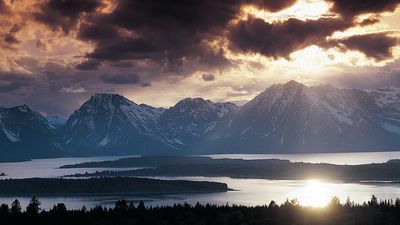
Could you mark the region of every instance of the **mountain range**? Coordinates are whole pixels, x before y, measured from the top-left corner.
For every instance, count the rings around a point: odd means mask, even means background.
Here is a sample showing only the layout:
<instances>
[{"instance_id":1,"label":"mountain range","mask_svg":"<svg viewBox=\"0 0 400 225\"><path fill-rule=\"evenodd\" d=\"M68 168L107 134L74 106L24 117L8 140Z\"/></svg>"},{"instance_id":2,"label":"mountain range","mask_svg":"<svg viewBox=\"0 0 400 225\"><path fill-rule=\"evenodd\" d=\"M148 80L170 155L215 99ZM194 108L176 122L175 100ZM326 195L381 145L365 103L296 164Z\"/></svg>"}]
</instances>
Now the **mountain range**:
<instances>
[{"instance_id":1,"label":"mountain range","mask_svg":"<svg viewBox=\"0 0 400 225\"><path fill-rule=\"evenodd\" d=\"M366 90L337 88L327 85L309 87L295 81L282 84L274 84L247 103L240 107L232 103L217 103L199 98L185 98L169 109L157 108L143 104L137 104L118 94L95 94L78 109L66 120L59 116L50 116L46 118L25 105L8 108L0 107L0 156L2 160L16 160L29 158L50 157L65 155L105 155L128 154L197 154L220 153L290 153L373 151L399 150L400 146L400 89L393 87Z\"/></svg>"}]
</instances>

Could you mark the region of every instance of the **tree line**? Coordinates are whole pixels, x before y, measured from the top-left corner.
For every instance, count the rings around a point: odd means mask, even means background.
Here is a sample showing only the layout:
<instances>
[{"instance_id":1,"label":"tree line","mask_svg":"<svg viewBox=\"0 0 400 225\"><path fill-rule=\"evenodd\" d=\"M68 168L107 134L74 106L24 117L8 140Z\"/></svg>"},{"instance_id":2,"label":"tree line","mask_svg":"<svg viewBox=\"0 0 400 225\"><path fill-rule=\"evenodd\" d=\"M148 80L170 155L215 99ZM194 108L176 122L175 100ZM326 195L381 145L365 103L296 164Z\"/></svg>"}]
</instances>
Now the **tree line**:
<instances>
[{"instance_id":1,"label":"tree line","mask_svg":"<svg viewBox=\"0 0 400 225\"><path fill-rule=\"evenodd\" d=\"M114 207L104 207L99 205L88 210L85 206L78 210L68 210L64 203L59 203L49 210L40 209L41 204L38 198L33 197L27 207L23 210L20 203L17 199L10 205L0 204L0 220L2 224L37 224L48 225L58 224L107 225L118 224L181 225L245 225L287 225L291 224L302 225L331 225L335 224L348 225L391 225L398 224L400 220L400 199L380 201L373 195L370 200L362 204L356 204L349 199L343 204L335 196L326 207L322 208L305 207L300 205L296 199L286 201L279 205L272 201L267 205L253 207L236 205L222 205L200 204L190 205L186 203L182 204L176 204L172 206L146 207L143 201L136 204L122 200L117 201Z\"/></svg>"}]
</instances>

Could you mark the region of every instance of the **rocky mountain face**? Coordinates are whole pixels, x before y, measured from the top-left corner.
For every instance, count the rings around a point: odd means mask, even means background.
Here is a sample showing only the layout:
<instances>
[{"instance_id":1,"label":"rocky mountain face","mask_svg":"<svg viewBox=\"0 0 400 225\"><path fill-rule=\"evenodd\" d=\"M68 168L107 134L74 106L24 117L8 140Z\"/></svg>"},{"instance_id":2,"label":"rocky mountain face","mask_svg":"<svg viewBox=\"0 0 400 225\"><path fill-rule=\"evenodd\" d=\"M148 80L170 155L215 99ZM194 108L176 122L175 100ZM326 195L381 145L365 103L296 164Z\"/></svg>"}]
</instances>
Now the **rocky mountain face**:
<instances>
[{"instance_id":1,"label":"rocky mountain face","mask_svg":"<svg viewBox=\"0 0 400 225\"><path fill-rule=\"evenodd\" d=\"M61 152L68 154L102 155L123 154L178 154L233 153L286 153L396 150L400 149L400 89L392 87L371 90L339 89L327 85L323 86L308 87L295 81L291 81L285 84L275 84L241 107L228 103L217 103L199 98L188 98L182 100L169 109L157 108L142 104L137 104L117 94L95 94L68 118L64 126L57 118L45 118L25 105L11 108L0 107L0 155L30 158L57 155Z\"/></svg>"},{"instance_id":2,"label":"rocky mountain face","mask_svg":"<svg viewBox=\"0 0 400 225\"><path fill-rule=\"evenodd\" d=\"M191 148L200 141L202 141L202 137L212 131L218 122L222 120L227 116L235 112L238 108L235 104L227 102L228 103L215 103L209 100L205 100L201 98L187 98L182 100L175 105L164 112L160 117L158 123L164 139L169 143L179 149L186 149Z\"/></svg>"},{"instance_id":3,"label":"rocky mountain face","mask_svg":"<svg viewBox=\"0 0 400 225\"><path fill-rule=\"evenodd\" d=\"M270 152L283 152L287 153L306 152L364 151L373 150L397 150L400 146L400 138L399 89L360 90L348 89L340 89L327 86L308 87L293 80L285 84L274 85L270 87L242 107L240 111L218 126L208 137L210 144L208 149L219 149L223 152L238 152L242 153L247 151L263 153Z\"/></svg>"},{"instance_id":4,"label":"rocky mountain face","mask_svg":"<svg viewBox=\"0 0 400 225\"><path fill-rule=\"evenodd\" d=\"M1 161L16 160L27 159L41 157L50 157L62 155L62 148L59 143L57 136L54 129L43 116L38 113L33 111L28 106L24 105L10 108L0 108L0 155Z\"/></svg>"},{"instance_id":5,"label":"rocky mountain face","mask_svg":"<svg viewBox=\"0 0 400 225\"><path fill-rule=\"evenodd\" d=\"M167 151L169 148L158 135L157 121L164 110L145 105L138 105L132 102L120 95L114 94L97 94L93 96L71 115L64 128L62 135L63 144L69 149L76 151L92 151L97 149L103 151L99 153L106 154L108 150L110 154L114 153L131 153L135 154L139 153L154 152L163 150Z\"/></svg>"}]
</instances>

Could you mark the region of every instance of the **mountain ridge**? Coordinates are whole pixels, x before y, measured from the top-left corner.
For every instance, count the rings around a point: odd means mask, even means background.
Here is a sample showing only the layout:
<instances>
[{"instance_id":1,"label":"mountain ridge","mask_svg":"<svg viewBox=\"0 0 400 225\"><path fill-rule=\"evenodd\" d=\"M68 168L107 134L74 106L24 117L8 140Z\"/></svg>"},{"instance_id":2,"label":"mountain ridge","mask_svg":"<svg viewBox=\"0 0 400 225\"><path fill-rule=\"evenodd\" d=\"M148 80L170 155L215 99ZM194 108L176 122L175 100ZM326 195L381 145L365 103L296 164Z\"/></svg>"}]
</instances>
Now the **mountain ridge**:
<instances>
[{"instance_id":1,"label":"mountain ridge","mask_svg":"<svg viewBox=\"0 0 400 225\"><path fill-rule=\"evenodd\" d=\"M217 153L287 153L396 150L400 148L400 88L391 87L374 89L341 89L329 85L307 86L294 80L283 84L273 84L241 107L229 102L220 103L200 98L184 98L168 109L154 107L144 104L138 104L118 94L101 93L92 95L86 102L69 117L65 124L55 129L55 121L49 120L25 105L10 108L0 107L0 148L12 155L14 143L18 143L19 137L3 124L14 123L27 123L23 118L34 118L35 123L43 137L38 137L38 140L51 140L45 146L53 151L62 151L68 154L104 155L121 154L194 154ZM4 117L10 110L30 114L23 116Z\"/></svg>"}]
</instances>

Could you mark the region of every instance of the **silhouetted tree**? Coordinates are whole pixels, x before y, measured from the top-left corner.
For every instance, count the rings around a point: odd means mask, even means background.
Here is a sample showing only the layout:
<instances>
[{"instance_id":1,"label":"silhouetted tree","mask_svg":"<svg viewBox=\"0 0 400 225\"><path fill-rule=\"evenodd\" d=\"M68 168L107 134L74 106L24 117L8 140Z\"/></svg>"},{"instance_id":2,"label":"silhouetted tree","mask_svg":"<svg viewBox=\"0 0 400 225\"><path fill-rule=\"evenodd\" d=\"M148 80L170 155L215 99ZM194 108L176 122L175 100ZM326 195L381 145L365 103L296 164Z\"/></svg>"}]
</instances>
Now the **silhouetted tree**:
<instances>
[{"instance_id":1,"label":"silhouetted tree","mask_svg":"<svg viewBox=\"0 0 400 225\"><path fill-rule=\"evenodd\" d=\"M65 213L67 210L67 209L64 203L58 203L58 204L53 206L52 211L56 213L61 214Z\"/></svg>"},{"instance_id":2,"label":"silhouetted tree","mask_svg":"<svg viewBox=\"0 0 400 225\"><path fill-rule=\"evenodd\" d=\"M113 225L118 224L141 225L187 225L185 224L202 225L214 224L221 225L261 225L265 224L272 225L287 225L291 224L302 225L332 225L336 224L345 225L394 225L399 224L400 218L400 208L396 206L396 201L384 200L378 201L374 195L372 200L362 205L355 204L350 207L343 207L335 197L330 203L338 208L326 207L322 209L303 206L300 206L296 200L287 200L286 203L279 206L273 201L267 206L266 205L253 207L236 205L214 205L208 204L204 205L198 204L194 206L187 204L176 204L172 206L149 207L145 207L144 202L140 202L138 206L138 210L132 206L128 206L127 202L122 200L118 201L113 209L109 209L99 205L87 211L85 207L80 210L68 210L63 203L56 204L51 211L47 212L43 210L39 215L33 214L28 210L17 215L12 214L11 210L7 210L6 204L0 205L0 224L23 225L35 224L48 225ZM31 207L37 211L39 203L36 197L31 200ZM13 203L14 208L20 208L18 200ZM123 213L115 213L121 211L122 209Z\"/></svg>"},{"instance_id":3,"label":"silhouetted tree","mask_svg":"<svg viewBox=\"0 0 400 225\"><path fill-rule=\"evenodd\" d=\"M126 201L124 200L118 200L115 205L115 211L120 212L124 212L128 210L128 205Z\"/></svg>"},{"instance_id":4,"label":"silhouetted tree","mask_svg":"<svg viewBox=\"0 0 400 225\"><path fill-rule=\"evenodd\" d=\"M372 195L371 199L368 203L369 206L376 207L378 206L378 201L375 195Z\"/></svg>"},{"instance_id":5,"label":"silhouetted tree","mask_svg":"<svg viewBox=\"0 0 400 225\"><path fill-rule=\"evenodd\" d=\"M37 215L39 213L40 209L41 202L39 201L37 197L32 197L32 198L26 209L27 214L33 215Z\"/></svg>"},{"instance_id":6,"label":"silhouetted tree","mask_svg":"<svg viewBox=\"0 0 400 225\"><path fill-rule=\"evenodd\" d=\"M145 211L146 209L145 205L143 201L140 201L137 207L138 211L141 212Z\"/></svg>"},{"instance_id":7,"label":"silhouetted tree","mask_svg":"<svg viewBox=\"0 0 400 225\"><path fill-rule=\"evenodd\" d=\"M21 207L20 202L16 199L12 202L11 207L11 213L14 214L20 214L21 212Z\"/></svg>"},{"instance_id":8,"label":"silhouetted tree","mask_svg":"<svg viewBox=\"0 0 400 225\"><path fill-rule=\"evenodd\" d=\"M338 197L334 196L331 200L328 206L332 208L335 208L341 206L340 201L340 199Z\"/></svg>"},{"instance_id":9,"label":"silhouetted tree","mask_svg":"<svg viewBox=\"0 0 400 225\"><path fill-rule=\"evenodd\" d=\"M353 201L351 201L349 197L347 197L345 205L347 207L354 207L354 205L355 205Z\"/></svg>"},{"instance_id":10,"label":"silhouetted tree","mask_svg":"<svg viewBox=\"0 0 400 225\"><path fill-rule=\"evenodd\" d=\"M1 204L0 209L0 214L4 215L9 214L10 210L8 205L6 204Z\"/></svg>"},{"instance_id":11,"label":"silhouetted tree","mask_svg":"<svg viewBox=\"0 0 400 225\"><path fill-rule=\"evenodd\" d=\"M273 208L278 207L278 206L275 201L271 201L269 204L268 208Z\"/></svg>"}]
</instances>

